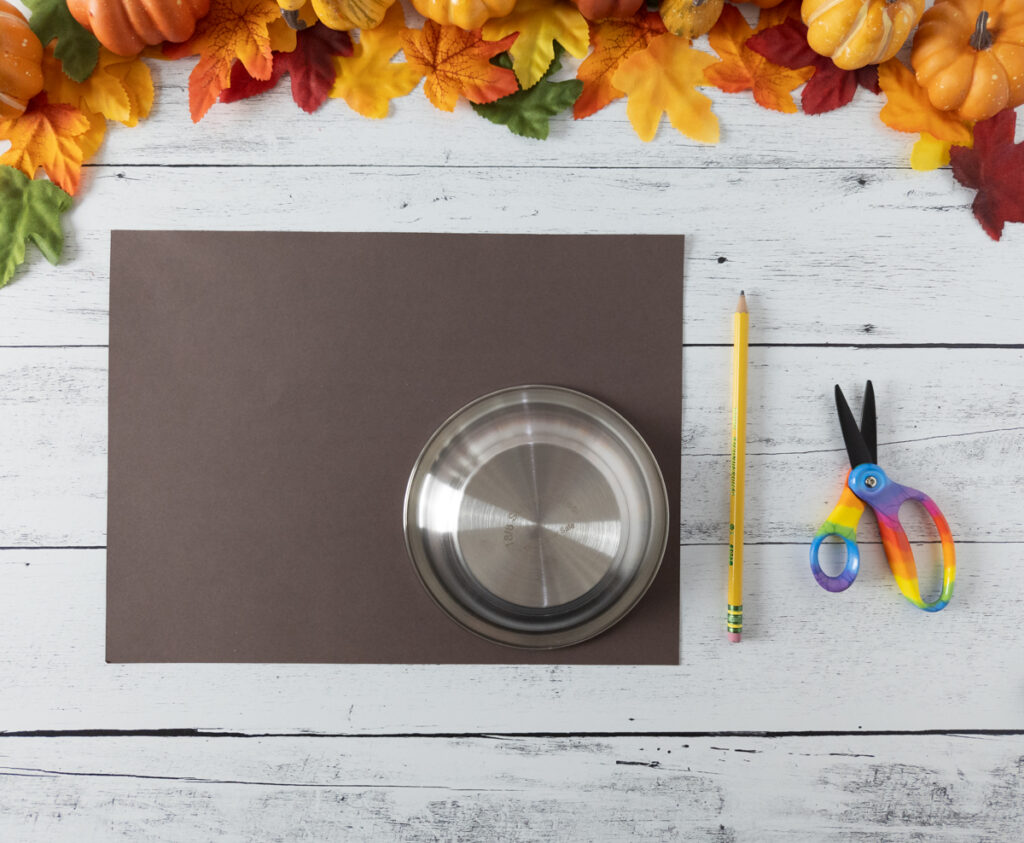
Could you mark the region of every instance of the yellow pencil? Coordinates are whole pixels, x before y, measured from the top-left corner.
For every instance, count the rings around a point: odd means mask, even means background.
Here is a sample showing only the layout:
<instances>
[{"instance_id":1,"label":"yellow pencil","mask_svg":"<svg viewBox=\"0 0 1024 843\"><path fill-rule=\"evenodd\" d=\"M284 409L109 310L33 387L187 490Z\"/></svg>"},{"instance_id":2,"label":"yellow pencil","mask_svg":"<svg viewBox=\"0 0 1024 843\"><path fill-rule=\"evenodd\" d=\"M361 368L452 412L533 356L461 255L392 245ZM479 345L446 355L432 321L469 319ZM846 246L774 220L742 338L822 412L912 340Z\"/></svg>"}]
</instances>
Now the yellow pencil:
<instances>
[{"instance_id":1,"label":"yellow pencil","mask_svg":"<svg viewBox=\"0 0 1024 843\"><path fill-rule=\"evenodd\" d=\"M746 429L746 400L748 325L749 320L745 296L741 290L733 322L732 396L732 446L730 500L729 569L727 601L727 633L730 641L737 642L741 640L743 613L742 581L743 569L743 517Z\"/></svg>"}]
</instances>

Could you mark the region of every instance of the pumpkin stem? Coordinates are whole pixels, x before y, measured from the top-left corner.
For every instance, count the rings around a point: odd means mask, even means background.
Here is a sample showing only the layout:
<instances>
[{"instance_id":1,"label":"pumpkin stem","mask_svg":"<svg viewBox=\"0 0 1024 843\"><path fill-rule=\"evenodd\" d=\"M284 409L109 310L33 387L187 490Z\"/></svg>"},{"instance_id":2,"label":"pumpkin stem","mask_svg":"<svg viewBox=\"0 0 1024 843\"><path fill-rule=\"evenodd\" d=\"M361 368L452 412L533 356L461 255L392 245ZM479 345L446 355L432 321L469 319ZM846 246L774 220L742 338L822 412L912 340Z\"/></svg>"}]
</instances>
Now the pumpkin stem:
<instances>
[{"instance_id":1,"label":"pumpkin stem","mask_svg":"<svg viewBox=\"0 0 1024 843\"><path fill-rule=\"evenodd\" d=\"M988 49L992 46L993 40L992 34L988 31L987 26L990 12L982 10L978 16L975 30L969 41L970 46L979 51Z\"/></svg>"},{"instance_id":2,"label":"pumpkin stem","mask_svg":"<svg viewBox=\"0 0 1024 843\"><path fill-rule=\"evenodd\" d=\"M307 23L299 18L299 10L282 10L282 16L289 27L296 31L300 31L308 27Z\"/></svg>"}]
</instances>

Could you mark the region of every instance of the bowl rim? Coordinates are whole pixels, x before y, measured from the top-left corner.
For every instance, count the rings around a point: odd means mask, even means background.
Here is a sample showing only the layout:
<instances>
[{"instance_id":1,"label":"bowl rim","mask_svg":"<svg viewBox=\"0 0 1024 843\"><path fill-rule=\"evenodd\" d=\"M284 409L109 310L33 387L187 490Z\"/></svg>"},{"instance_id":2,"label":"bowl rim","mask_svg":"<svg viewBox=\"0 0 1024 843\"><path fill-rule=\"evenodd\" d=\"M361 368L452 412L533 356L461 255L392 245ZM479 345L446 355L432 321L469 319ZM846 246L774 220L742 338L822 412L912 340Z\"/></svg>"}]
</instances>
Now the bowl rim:
<instances>
[{"instance_id":1,"label":"bowl rim","mask_svg":"<svg viewBox=\"0 0 1024 843\"><path fill-rule=\"evenodd\" d=\"M552 384L528 383L500 388L479 396L449 415L427 439L413 464L406 486L403 507L403 531L407 554L418 579L431 599L448 617L462 628L487 641L515 649L528 650L549 650L582 643L606 631L620 621L634 609L650 588L661 569L670 536L671 509L661 467L647 442L634 425L621 413L603 401L581 390ZM632 453L651 496L652 511L650 541L629 585L617 599L603 611L579 624L547 632L529 633L503 626L476 614L453 597L439 577L427 575L432 566L425 552L414 546L411 533L419 531L412 516L413 507L421 500L415 490L426 475L423 465L428 453L459 419L470 414L481 404L492 401L509 393L554 393L591 406L619 425L616 433L634 441L626 448ZM632 587L635 591L627 600L622 600ZM644 579L639 589L634 588L641 575ZM657 534L660 525L660 540Z\"/></svg>"}]
</instances>

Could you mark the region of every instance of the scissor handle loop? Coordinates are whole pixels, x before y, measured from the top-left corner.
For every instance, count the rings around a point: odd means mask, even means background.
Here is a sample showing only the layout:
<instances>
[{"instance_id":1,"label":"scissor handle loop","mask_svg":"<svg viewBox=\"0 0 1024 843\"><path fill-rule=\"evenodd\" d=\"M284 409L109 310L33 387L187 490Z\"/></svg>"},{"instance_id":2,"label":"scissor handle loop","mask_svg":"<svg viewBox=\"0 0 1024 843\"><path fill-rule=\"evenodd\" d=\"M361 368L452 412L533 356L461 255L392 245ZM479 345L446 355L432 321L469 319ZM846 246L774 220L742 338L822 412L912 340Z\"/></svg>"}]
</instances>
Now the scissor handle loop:
<instances>
[{"instance_id":1,"label":"scissor handle loop","mask_svg":"<svg viewBox=\"0 0 1024 843\"><path fill-rule=\"evenodd\" d=\"M908 601L924 611L935 612L944 608L952 597L956 573L955 546L947 521L933 500L921 491L892 482L877 465L865 464L852 470L848 481L851 489L874 509L877 518L882 542L890 568L901 592ZM921 597L916 565L911 545L899 519L899 509L908 499L920 503L934 523L940 538L942 550L943 582L939 597L930 603Z\"/></svg>"},{"instance_id":2,"label":"scissor handle loop","mask_svg":"<svg viewBox=\"0 0 1024 843\"><path fill-rule=\"evenodd\" d=\"M860 559L858 546L854 538L849 538L841 532L842 528L827 522L813 539L810 551L810 562L811 570L818 584L830 592L836 593L846 590L854 581L859 571ZM820 565L818 557L820 545L830 536L837 536L842 539L846 546L846 561L843 569L837 576L830 576L823 571Z\"/></svg>"},{"instance_id":3,"label":"scissor handle loop","mask_svg":"<svg viewBox=\"0 0 1024 843\"><path fill-rule=\"evenodd\" d=\"M819 585L831 592L836 593L847 589L853 582L859 570L860 560L859 550L856 543L856 529L865 508L863 501L857 497L849 486L848 477L844 479L844 487L837 504L815 536L810 549L810 563L812 572ZM846 545L846 560L843 570L836 576L830 576L822 570L818 559L820 546L826 538L833 535L840 537Z\"/></svg>"}]
</instances>

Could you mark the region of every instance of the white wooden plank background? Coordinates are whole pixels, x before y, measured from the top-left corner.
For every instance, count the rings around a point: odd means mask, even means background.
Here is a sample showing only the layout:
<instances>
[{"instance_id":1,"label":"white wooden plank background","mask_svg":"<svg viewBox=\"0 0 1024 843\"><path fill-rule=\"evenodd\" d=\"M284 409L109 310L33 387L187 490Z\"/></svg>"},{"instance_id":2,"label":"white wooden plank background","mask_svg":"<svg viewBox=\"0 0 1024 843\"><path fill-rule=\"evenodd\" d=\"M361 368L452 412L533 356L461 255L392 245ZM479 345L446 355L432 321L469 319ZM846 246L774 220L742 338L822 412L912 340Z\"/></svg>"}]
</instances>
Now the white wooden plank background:
<instances>
[{"instance_id":1,"label":"white wooden plank background","mask_svg":"<svg viewBox=\"0 0 1024 843\"><path fill-rule=\"evenodd\" d=\"M23 813L33 834L45 840L397 840L405 841L602 840L820 841L830 836L862 841L1019 839L1019 789L1024 738L953 735L949 736L751 737L530 737L325 739L321 738L9 738L0 740L0 777L7 805ZM429 758L429 765L409 765L409 758Z\"/></svg>"},{"instance_id":2,"label":"white wooden plank background","mask_svg":"<svg viewBox=\"0 0 1024 843\"><path fill-rule=\"evenodd\" d=\"M284 88L252 102L215 107L198 127L187 120L187 62L153 64L159 99L153 118L134 131L114 126L68 221L67 263L54 269L36 255L0 297L0 619L0 838L6 840L425 839L1014 840L1024 817L1024 643L1018 598L1024 584L1024 522L1018 502L1023 478L1024 226L1008 226L1002 243L991 243L969 215L970 195L944 171L920 175L906 167L912 138L884 129L870 93L838 113L813 118L764 112L746 96L711 93L724 129L720 146L700 146L664 128L651 145L635 139L619 102L584 123L558 117L545 144L519 139L461 107L451 116L433 110L419 93L397 102L388 121L365 121L333 102L311 118L294 109ZM113 665L103 664L108 239L111 228L155 228L686 233L682 499L682 665L678 668ZM858 400L865 377L877 384L882 460L896 479L932 493L953 525L960 563L955 601L935 617L908 607L895 591L871 522L862 527L865 563L855 587L836 597L819 590L806 571L807 541L834 502L845 460L831 405L830 385L840 381ZM743 286L752 304L746 637L730 648L723 638L729 311ZM914 538L931 539L921 519L910 516Z\"/></svg>"}]
</instances>

